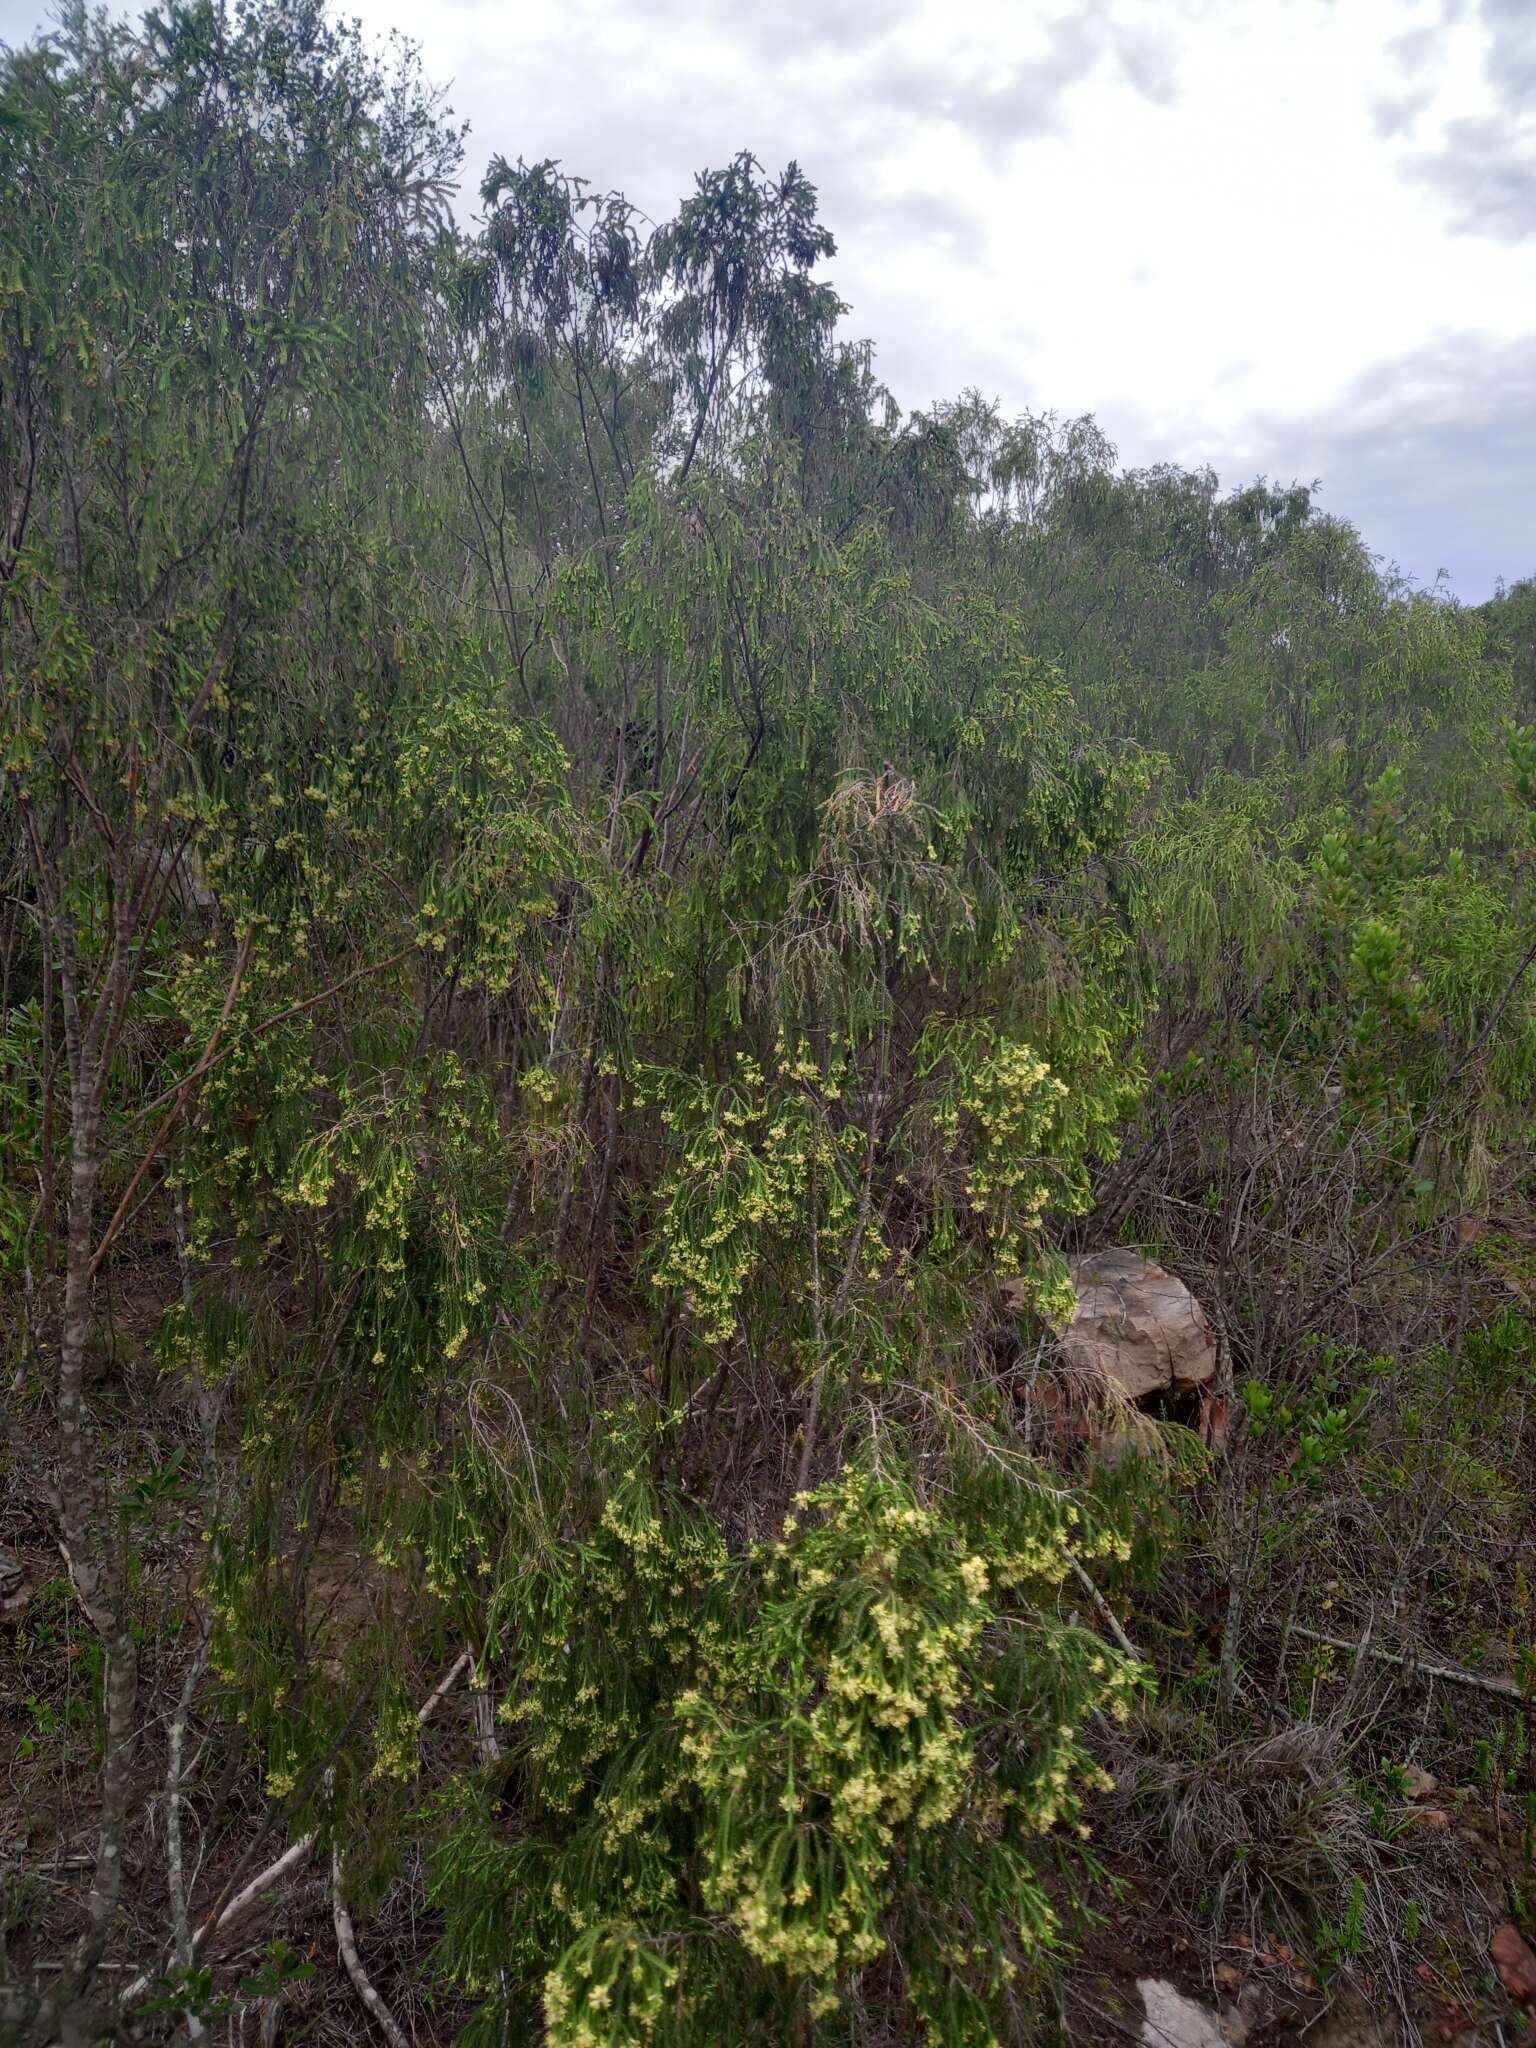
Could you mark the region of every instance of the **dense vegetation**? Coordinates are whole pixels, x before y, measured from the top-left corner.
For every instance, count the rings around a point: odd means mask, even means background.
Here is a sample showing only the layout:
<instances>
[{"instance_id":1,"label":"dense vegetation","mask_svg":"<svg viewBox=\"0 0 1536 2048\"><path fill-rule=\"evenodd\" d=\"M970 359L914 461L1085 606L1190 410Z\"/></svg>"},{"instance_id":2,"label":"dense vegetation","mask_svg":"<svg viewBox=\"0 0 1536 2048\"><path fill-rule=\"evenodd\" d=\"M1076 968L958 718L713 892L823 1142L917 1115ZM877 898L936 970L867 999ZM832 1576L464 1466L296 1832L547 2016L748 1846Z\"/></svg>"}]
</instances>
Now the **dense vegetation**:
<instances>
[{"instance_id":1,"label":"dense vegetation","mask_svg":"<svg viewBox=\"0 0 1536 2048\"><path fill-rule=\"evenodd\" d=\"M661 230L547 162L491 161L474 233L449 220L461 146L406 58L384 67L310 0L173 0L134 29L80 16L0 70L0 1257L7 1393L0 1528L31 1594L0 1626L0 1741L16 1806L0 1826L0 2031L35 2040L180 2039L251 2025L557 2047L1102 2038L1073 2016L1073 1947L1149 1868L1196 1931L1284 1931L1320 1977L1351 1975L1383 2009L1415 1980L1479 1998L1475 1886L1401 1824L1409 1752L1483 1788L1530 1868L1531 1392L1529 1137L1536 1067L1532 586L1475 611L1401 583L1306 487L1223 489L1203 471L1124 471L1090 420L1004 419L976 396L904 418L841 330L813 186L744 157L708 174ZM1066 1250L1139 1243L1189 1280L1223 1333L1223 1380L1203 1413L1131 1420L1133 1455L1110 1456L1049 1391L1048 1328L1071 1298ZM1419 1657L1507 1687L1436 1689ZM1497 1911L1528 1912L1517 1855Z\"/></svg>"}]
</instances>

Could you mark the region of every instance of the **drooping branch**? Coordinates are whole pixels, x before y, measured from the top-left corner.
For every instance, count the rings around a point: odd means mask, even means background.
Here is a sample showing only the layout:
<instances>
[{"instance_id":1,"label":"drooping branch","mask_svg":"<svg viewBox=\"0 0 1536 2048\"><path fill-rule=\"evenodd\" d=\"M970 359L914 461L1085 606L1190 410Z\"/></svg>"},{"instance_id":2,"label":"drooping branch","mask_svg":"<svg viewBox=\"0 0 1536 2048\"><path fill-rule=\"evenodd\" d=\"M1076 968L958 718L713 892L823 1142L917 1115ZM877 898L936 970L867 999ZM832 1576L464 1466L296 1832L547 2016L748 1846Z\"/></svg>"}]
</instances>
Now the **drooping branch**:
<instances>
[{"instance_id":1,"label":"drooping branch","mask_svg":"<svg viewBox=\"0 0 1536 2048\"><path fill-rule=\"evenodd\" d=\"M197 1082L206 1074L212 1064L234 1008L249 959L252 940L248 933L238 952L222 1011L201 1057L180 1083L171 1108L146 1149L91 1259L89 1273L93 1280L131 1209L134 1198L179 1119Z\"/></svg>"}]
</instances>

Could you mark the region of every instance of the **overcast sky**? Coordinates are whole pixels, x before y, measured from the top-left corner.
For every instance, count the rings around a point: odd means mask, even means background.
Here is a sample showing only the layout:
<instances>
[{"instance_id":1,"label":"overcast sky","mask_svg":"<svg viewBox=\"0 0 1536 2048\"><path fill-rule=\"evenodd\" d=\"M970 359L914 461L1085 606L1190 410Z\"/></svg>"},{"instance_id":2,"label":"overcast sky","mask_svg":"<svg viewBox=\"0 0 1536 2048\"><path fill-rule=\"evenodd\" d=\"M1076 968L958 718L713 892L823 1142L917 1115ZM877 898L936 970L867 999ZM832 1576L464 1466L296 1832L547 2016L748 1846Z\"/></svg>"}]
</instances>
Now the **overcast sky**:
<instances>
[{"instance_id":1,"label":"overcast sky","mask_svg":"<svg viewBox=\"0 0 1536 2048\"><path fill-rule=\"evenodd\" d=\"M1443 569L1464 599L1536 570L1536 0L805 0L350 0L369 29L406 31L470 128L469 190L490 153L551 158L665 218L700 170L748 147L773 170L796 157L816 184L840 250L828 270L900 401L917 406L975 384L1006 407L1095 412L1127 462L1208 462L1233 485L1258 474L1323 479L1325 506L1357 521L1371 545L1425 583ZM0 40L25 39L48 12L35 0L0 0Z\"/></svg>"}]
</instances>

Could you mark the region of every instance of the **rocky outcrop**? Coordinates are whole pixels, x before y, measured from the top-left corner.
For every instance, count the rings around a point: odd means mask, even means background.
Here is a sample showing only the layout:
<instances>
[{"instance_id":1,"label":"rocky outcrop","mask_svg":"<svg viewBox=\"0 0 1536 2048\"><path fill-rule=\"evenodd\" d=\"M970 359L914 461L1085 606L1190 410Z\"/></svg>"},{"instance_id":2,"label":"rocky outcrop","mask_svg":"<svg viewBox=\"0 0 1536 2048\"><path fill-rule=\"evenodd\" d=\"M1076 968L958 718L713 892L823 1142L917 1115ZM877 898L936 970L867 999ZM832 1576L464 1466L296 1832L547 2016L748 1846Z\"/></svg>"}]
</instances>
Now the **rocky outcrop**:
<instances>
[{"instance_id":1,"label":"rocky outcrop","mask_svg":"<svg viewBox=\"0 0 1536 2048\"><path fill-rule=\"evenodd\" d=\"M1171 1389L1196 1390L1214 1378L1217 1361L1216 1343L1204 1310L1182 1281L1134 1249L1113 1248L1073 1259L1070 1266L1078 1297L1076 1310L1059 1338L1063 1362L1137 1400Z\"/></svg>"},{"instance_id":2,"label":"rocky outcrop","mask_svg":"<svg viewBox=\"0 0 1536 2048\"><path fill-rule=\"evenodd\" d=\"M1505 1923L1495 1932L1490 1945L1490 1955L1501 1984L1508 1995L1515 2003L1529 2007L1536 2006L1536 1954L1512 1923Z\"/></svg>"}]
</instances>

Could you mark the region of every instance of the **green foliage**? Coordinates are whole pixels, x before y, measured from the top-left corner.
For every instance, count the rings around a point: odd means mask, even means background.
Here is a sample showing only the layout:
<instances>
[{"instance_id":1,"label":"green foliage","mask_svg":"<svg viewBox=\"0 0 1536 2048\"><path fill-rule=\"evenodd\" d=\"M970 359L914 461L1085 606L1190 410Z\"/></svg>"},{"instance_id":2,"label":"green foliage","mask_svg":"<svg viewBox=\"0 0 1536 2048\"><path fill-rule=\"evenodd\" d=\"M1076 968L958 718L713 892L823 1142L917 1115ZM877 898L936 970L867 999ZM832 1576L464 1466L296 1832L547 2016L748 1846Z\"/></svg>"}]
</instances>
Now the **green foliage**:
<instances>
[{"instance_id":1,"label":"green foliage","mask_svg":"<svg viewBox=\"0 0 1536 2048\"><path fill-rule=\"evenodd\" d=\"M1177 1464L1097 1472L1063 1434L1022 1444L1018 1338L997 1283L1018 1280L1044 1323L1068 1310L1067 1232L1123 1226L1155 1158L1224 1282L1248 1218L1292 1283L1311 1225L1272 1162L1295 1160L1301 1103L1329 1105L1310 1156L1332 1203L1331 1290L1517 1177L1536 1078L1530 884L1536 769L1511 599L1486 623L1390 578L1308 492L1163 469L1127 476L1091 421L1002 420L974 395L905 420L844 342L814 187L736 156L658 229L548 161L492 160L474 233L444 213L460 147L407 53L386 64L310 0L173 0L136 27L79 15L0 66L0 767L0 1270L25 1428L67 1538L92 1726L32 1687L27 1763L99 1734L104 1840L165 1803L171 1727L194 1721L245 1803L348 1851L348 1883L423 1866L441 1930L434 1980L476 2006L465 2039L621 2046L725 2039L1023 2041L1075 1923L1100 1740L1146 1675L1068 1613L1086 1575L1154 1584ZM1249 1373L1246 1428L1286 1515L1268 1553L1320 1541L1331 1488L1446 1484L1478 1530L1508 1491L1464 1427L1429 1419L1436 1371L1511 1405L1529 1376L1527 1337L1496 1325L1416 1350L1401 1436L1372 1435L1381 1350L1305 1351L1305 1388ZM153 2011L220 2010L221 1989L172 1928ZM463 1649L490 1728L417 1719L436 1675ZM128 1917L99 1870L69 1985L80 1997ZM1303 1758L1284 1815L1348 1804ZM278 1953L235 1998L276 1996L294 1959Z\"/></svg>"}]
</instances>

